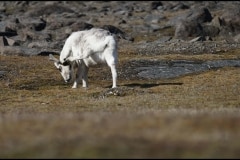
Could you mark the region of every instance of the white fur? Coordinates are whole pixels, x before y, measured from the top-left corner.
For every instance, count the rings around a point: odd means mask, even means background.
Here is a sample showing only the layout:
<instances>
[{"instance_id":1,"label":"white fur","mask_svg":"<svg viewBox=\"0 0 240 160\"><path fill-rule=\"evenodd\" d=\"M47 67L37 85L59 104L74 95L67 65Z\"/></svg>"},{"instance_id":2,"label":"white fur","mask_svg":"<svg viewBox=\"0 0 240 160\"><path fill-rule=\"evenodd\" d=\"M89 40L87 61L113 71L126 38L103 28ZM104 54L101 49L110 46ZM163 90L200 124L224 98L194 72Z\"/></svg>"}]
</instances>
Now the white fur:
<instances>
[{"instance_id":1,"label":"white fur","mask_svg":"<svg viewBox=\"0 0 240 160\"><path fill-rule=\"evenodd\" d=\"M90 66L101 64L106 64L110 67L112 75L112 88L117 87L117 73L116 66L118 61L117 44L114 36L109 32L103 29L95 28L91 28L93 29L75 32L74 32L68 37L60 54L59 61L50 54L50 59L55 61L54 64L59 70L61 67L61 74L66 82L70 80L73 74L73 70L74 62L77 69L76 78L72 87L76 89L81 78L83 87L88 87L88 81L87 74ZM65 64L71 64L71 67Z\"/></svg>"}]
</instances>

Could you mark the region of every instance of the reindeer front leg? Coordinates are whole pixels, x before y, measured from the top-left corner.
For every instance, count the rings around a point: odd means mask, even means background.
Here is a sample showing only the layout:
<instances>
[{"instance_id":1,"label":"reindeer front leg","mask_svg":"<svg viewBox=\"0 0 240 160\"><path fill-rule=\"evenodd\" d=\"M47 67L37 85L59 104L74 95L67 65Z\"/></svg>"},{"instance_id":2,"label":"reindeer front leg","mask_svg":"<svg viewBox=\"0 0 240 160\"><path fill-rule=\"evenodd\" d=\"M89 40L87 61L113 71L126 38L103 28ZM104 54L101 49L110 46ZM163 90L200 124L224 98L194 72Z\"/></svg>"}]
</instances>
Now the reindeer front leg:
<instances>
[{"instance_id":1,"label":"reindeer front leg","mask_svg":"<svg viewBox=\"0 0 240 160\"><path fill-rule=\"evenodd\" d=\"M76 74L76 78L72 87L73 88L77 88L77 87L79 83L80 79L82 79L82 87L87 88L88 86L88 78L87 76L89 68L85 65L85 64L82 63L78 64L77 72Z\"/></svg>"},{"instance_id":2,"label":"reindeer front leg","mask_svg":"<svg viewBox=\"0 0 240 160\"><path fill-rule=\"evenodd\" d=\"M76 64L78 65L77 68L76 79L75 77L74 83L72 87L73 88L77 88L78 86L78 84L80 80L82 77L83 72L82 71L81 63Z\"/></svg>"},{"instance_id":3,"label":"reindeer front leg","mask_svg":"<svg viewBox=\"0 0 240 160\"><path fill-rule=\"evenodd\" d=\"M88 72L89 68L85 65L83 63L82 70L82 87L87 88L88 86Z\"/></svg>"}]
</instances>

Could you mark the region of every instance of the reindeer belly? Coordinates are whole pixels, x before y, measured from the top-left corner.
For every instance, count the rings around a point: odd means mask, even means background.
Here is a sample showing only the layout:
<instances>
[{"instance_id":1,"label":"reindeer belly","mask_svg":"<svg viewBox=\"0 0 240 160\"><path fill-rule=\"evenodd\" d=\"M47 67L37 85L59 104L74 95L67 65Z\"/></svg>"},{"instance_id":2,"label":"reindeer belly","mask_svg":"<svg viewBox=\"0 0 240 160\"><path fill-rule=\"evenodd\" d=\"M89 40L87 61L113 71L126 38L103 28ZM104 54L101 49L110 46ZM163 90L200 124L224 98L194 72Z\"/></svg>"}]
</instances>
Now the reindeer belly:
<instances>
[{"instance_id":1,"label":"reindeer belly","mask_svg":"<svg viewBox=\"0 0 240 160\"><path fill-rule=\"evenodd\" d=\"M87 58L86 58L83 60L87 67L88 66L92 66L100 64L102 64L106 63L105 58L104 56L96 54L94 55L95 54L92 55Z\"/></svg>"}]
</instances>

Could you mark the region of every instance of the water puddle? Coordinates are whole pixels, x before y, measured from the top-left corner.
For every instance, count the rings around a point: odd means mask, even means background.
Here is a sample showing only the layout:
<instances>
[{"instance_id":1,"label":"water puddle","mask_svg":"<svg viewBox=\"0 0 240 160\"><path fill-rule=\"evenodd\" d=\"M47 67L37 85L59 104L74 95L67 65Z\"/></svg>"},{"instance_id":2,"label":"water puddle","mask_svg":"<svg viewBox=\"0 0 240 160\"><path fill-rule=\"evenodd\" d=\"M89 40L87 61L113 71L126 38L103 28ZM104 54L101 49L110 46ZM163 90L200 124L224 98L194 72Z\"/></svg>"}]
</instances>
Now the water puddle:
<instances>
[{"instance_id":1,"label":"water puddle","mask_svg":"<svg viewBox=\"0 0 240 160\"><path fill-rule=\"evenodd\" d=\"M228 66L229 67L240 67L240 60L223 60L203 61L196 61L182 60L162 61L156 61L150 60L152 61L146 60L142 60L138 61L134 61L131 65L137 73L137 77L150 79L173 78L189 74L197 73L208 70L220 68ZM135 68L134 66L135 63Z\"/></svg>"}]
</instances>

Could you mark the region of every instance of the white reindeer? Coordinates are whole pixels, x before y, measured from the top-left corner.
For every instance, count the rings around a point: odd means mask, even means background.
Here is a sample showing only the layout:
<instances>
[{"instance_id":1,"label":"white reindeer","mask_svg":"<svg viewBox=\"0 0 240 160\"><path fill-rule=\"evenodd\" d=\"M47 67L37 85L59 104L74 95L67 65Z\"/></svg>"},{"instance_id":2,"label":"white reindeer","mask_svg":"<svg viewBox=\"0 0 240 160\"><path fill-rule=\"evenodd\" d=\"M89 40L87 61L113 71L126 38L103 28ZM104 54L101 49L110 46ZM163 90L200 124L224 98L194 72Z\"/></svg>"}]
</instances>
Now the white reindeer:
<instances>
[{"instance_id":1,"label":"white reindeer","mask_svg":"<svg viewBox=\"0 0 240 160\"><path fill-rule=\"evenodd\" d=\"M72 88L77 88L80 79L82 79L82 87L88 87L88 79L87 75L90 66L100 64L106 64L110 67L112 75L112 88L117 88L117 73L116 66L118 61L117 44L114 36L108 31L103 29L97 28L93 28L89 30L74 32L68 37L60 54L59 60L51 54L49 56L50 60L54 61L54 65L58 68L62 76L66 83L71 81L74 73L74 68L77 67L76 77L73 84Z\"/></svg>"}]
</instances>

